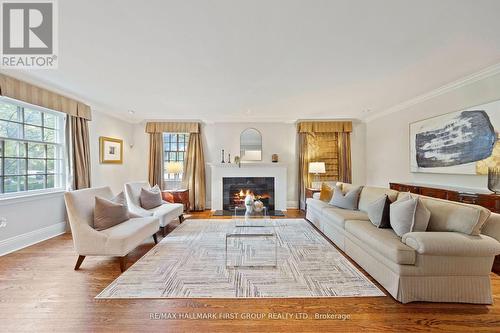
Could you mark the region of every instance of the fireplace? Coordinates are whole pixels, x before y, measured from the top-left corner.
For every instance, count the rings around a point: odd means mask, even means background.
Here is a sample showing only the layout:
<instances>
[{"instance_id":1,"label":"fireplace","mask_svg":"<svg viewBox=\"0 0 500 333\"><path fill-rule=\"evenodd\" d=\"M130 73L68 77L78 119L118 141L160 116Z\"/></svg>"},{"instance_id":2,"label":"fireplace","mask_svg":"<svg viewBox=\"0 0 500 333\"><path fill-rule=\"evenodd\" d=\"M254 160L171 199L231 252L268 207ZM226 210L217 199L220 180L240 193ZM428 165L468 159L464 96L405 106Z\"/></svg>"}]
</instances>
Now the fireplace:
<instances>
[{"instance_id":1,"label":"fireplace","mask_svg":"<svg viewBox=\"0 0 500 333\"><path fill-rule=\"evenodd\" d=\"M265 206L268 207L269 211L274 211L275 207L275 193L274 195L275 182L274 177L223 177L223 210L228 211L233 211L235 206L243 206L246 195L251 193L258 200L262 201Z\"/></svg>"}]
</instances>

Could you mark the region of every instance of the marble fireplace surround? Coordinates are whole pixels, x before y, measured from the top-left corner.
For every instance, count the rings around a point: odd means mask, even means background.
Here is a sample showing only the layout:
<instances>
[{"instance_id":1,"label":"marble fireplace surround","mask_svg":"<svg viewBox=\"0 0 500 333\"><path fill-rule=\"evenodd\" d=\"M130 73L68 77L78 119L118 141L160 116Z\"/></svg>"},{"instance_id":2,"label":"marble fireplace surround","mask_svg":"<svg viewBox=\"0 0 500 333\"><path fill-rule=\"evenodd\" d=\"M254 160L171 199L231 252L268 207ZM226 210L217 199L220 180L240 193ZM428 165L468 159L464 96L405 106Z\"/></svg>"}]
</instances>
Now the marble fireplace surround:
<instances>
[{"instance_id":1,"label":"marble fireplace surround","mask_svg":"<svg viewBox=\"0 0 500 333\"><path fill-rule=\"evenodd\" d=\"M219 163L217 164L210 164L211 170L211 209L214 211L223 209L223 177L274 177L275 210L287 210L287 168L283 164L277 163L242 163L240 168L235 164L224 163L226 164Z\"/></svg>"}]
</instances>

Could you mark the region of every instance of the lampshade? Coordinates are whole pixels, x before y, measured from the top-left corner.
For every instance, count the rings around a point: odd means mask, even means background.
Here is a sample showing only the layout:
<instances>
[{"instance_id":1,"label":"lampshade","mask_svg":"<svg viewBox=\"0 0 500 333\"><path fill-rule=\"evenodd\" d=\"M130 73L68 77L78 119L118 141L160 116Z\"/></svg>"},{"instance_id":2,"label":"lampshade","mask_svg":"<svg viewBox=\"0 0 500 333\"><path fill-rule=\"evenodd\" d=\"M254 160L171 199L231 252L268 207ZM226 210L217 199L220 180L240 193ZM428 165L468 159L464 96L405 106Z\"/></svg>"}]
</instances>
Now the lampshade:
<instances>
[{"instance_id":1,"label":"lampshade","mask_svg":"<svg viewBox=\"0 0 500 333\"><path fill-rule=\"evenodd\" d=\"M320 174L326 173L325 167L325 163L323 162L310 162L309 165L309 173Z\"/></svg>"},{"instance_id":2,"label":"lampshade","mask_svg":"<svg viewBox=\"0 0 500 333\"><path fill-rule=\"evenodd\" d=\"M175 174L182 173L183 171L183 163L181 162L167 162L166 168L166 172Z\"/></svg>"}]
</instances>

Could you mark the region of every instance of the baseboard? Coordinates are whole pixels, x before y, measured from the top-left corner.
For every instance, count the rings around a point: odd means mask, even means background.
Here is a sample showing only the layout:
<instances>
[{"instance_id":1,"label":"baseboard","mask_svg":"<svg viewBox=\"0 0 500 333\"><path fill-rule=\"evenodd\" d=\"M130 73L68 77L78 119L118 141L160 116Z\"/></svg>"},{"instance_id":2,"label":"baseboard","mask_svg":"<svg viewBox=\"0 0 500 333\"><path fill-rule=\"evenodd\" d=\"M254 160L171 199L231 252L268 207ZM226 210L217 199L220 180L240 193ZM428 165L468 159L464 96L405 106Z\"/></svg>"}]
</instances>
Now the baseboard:
<instances>
[{"instance_id":1,"label":"baseboard","mask_svg":"<svg viewBox=\"0 0 500 333\"><path fill-rule=\"evenodd\" d=\"M23 234L19 235L0 241L0 256L2 256L43 241L54 237L62 234L66 232L66 222L63 222L55 224Z\"/></svg>"}]
</instances>

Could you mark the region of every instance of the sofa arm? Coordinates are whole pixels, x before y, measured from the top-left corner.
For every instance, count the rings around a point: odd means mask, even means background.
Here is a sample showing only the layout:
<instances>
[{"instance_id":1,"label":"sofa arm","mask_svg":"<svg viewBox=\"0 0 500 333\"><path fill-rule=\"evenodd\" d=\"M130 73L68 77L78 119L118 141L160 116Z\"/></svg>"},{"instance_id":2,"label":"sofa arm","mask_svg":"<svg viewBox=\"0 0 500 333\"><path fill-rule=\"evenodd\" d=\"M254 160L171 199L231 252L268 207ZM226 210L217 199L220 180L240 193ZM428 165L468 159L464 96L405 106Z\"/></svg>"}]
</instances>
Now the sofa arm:
<instances>
[{"instance_id":1,"label":"sofa arm","mask_svg":"<svg viewBox=\"0 0 500 333\"><path fill-rule=\"evenodd\" d=\"M320 199L320 192L315 192L317 193L313 193L312 198L318 200Z\"/></svg>"},{"instance_id":2,"label":"sofa arm","mask_svg":"<svg viewBox=\"0 0 500 333\"><path fill-rule=\"evenodd\" d=\"M402 242L414 249L420 254L429 255L459 256L474 257L481 257L494 256L500 254L500 242L488 236L483 235L475 236L468 235L456 232L410 232L402 236Z\"/></svg>"}]
</instances>

